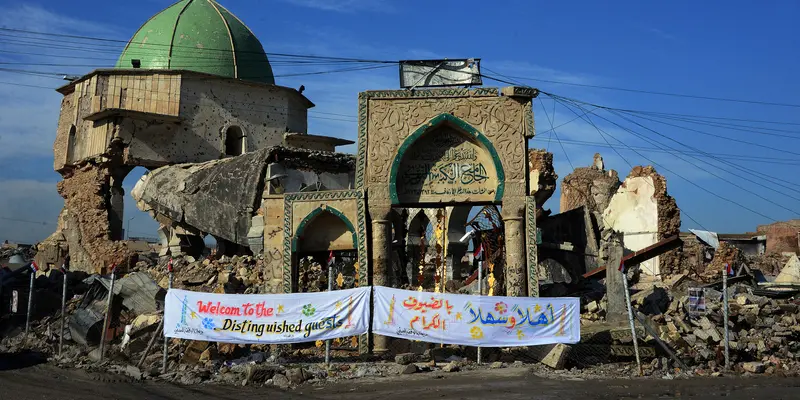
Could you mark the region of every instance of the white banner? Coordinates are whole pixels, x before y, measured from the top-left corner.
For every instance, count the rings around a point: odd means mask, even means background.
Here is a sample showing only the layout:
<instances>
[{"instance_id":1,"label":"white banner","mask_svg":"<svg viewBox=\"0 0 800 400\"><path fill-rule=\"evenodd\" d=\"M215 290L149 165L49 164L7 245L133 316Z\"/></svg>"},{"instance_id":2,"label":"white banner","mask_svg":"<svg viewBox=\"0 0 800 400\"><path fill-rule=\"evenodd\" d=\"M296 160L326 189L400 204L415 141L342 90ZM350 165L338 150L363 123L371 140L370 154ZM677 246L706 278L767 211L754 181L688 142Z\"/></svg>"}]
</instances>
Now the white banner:
<instances>
[{"instance_id":1,"label":"white banner","mask_svg":"<svg viewBox=\"0 0 800 400\"><path fill-rule=\"evenodd\" d=\"M578 298L498 297L433 293L404 290L375 286L374 294L373 332L380 335L436 343L490 347L509 347L562 343L577 343L580 339L580 307Z\"/></svg>"},{"instance_id":2,"label":"white banner","mask_svg":"<svg viewBox=\"0 0 800 400\"><path fill-rule=\"evenodd\" d=\"M233 343L294 343L316 341L363 334L368 331L370 287L329 292L253 295L203 293L174 289L169 290L166 299L164 329L166 337Z\"/></svg>"}]
</instances>

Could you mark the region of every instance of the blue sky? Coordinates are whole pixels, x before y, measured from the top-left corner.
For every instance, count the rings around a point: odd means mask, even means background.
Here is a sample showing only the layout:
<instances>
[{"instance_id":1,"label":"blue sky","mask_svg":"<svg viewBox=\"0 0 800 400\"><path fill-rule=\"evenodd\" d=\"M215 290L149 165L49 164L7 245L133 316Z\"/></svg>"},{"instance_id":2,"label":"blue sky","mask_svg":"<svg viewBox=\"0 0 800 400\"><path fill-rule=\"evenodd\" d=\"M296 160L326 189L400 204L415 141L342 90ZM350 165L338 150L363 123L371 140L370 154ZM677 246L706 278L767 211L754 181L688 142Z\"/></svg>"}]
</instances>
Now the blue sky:
<instances>
[{"instance_id":1,"label":"blue sky","mask_svg":"<svg viewBox=\"0 0 800 400\"><path fill-rule=\"evenodd\" d=\"M615 108L720 117L712 126L674 120L649 121L630 117L664 137L603 111L591 120L610 136L602 135L581 118L555 129L573 166L589 166L596 151L604 155L606 166L626 176L632 165L658 164L655 168L668 178L668 189L683 210L699 223L684 217L682 229L702 227L722 232L752 231L759 224L799 217L800 204L800 108L706 100L601 89L545 82L550 81L777 103L798 103L800 61L796 40L800 35L800 2L776 1L759 4L741 1L607 2L479 1L307 0L221 0L222 4L241 18L257 34L268 52L276 52L395 60L404 59L479 57L486 74L498 73L558 95ZM54 189L59 176L52 169L52 146L61 97L55 91L0 83L0 240L35 242L51 233L63 202ZM90 1L2 1L1 27L127 40L146 19L172 3L168 0L128 2ZM310 132L355 139L358 91L398 88L396 67L367 71L277 79L278 85L307 87L305 93L317 106L313 111L338 115L311 113ZM30 70L87 73L92 67L67 67L64 63L113 65L114 54L100 54L106 61L72 59L63 57L95 55L50 47L38 48L10 44L11 37L0 36L0 62L55 63L59 66L15 65ZM545 132L576 117L567 107L543 95L535 107L537 132ZM718 156L699 158L643 149L637 154L612 139L638 149L657 146L601 118L632 127L637 134L685 151L676 141ZM547 132L532 141L531 147L549 148L554 154L560 179L572 169L554 135ZM137 210L128 196L126 206L133 235L154 237L156 224ZM56 88L63 81L0 71L0 82ZM275 66L276 75L324 69ZM605 143L608 139L624 158L606 146L594 146L574 141ZM558 193L546 206L558 212ZM137 177L131 175L125 186L130 190ZM773 124L737 120L762 120L781 123ZM755 156L759 159L744 159L736 155ZM738 202L755 213L727 201ZM486 85L504 85L486 80Z\"/></svg>"}]
</instances>

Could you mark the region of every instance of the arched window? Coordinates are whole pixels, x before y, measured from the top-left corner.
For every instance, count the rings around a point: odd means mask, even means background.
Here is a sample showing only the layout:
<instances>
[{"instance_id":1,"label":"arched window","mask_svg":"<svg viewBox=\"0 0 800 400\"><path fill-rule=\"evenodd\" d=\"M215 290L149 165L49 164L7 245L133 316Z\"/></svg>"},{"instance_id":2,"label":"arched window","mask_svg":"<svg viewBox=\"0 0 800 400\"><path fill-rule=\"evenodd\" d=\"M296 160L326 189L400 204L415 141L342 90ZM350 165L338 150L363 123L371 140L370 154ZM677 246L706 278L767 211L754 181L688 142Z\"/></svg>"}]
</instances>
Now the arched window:
<instances>
[{"instance_id":1,"label":"arched window","mask_svg":"<svg viewBox=\"0 0 800 400\"><path fill-rule=\"evenodd\" d=\"M71 163L75 161L74 158L76 142L76 129L75 125L71 125L69 132L68 139L66 158L66 163Z\"/></svg>"},{"instance_id":2,"label":"arched window","mask_svg":"<svg viewBox=\"0 0 800 400\"><path fill-rule=\"evenodd\" d=\"M232 126L227 129L225 133L224 152L226 156L237 156L243 154L245 151L245 137L241 128L236 126Z\"/></svg>"}]
</instances>

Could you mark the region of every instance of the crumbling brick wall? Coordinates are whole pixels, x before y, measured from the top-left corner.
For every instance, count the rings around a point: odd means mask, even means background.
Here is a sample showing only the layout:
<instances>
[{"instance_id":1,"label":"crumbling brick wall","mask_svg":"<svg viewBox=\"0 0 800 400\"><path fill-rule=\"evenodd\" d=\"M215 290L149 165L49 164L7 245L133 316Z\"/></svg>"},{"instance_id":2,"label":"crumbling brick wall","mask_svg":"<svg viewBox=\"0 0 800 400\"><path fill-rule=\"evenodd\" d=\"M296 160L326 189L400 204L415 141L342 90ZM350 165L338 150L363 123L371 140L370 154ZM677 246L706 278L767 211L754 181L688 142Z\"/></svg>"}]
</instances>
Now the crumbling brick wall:
<instances>
[{"instance_id":1,"label":"crumbling brick wall","mask_svg":"<svg viewBox=\"0 0 800 400\"><path fill-rule=\"evenodd\" d=\"M791 221L778 222L768 225L757 226L757 232L767 235L766 253L779 254L785 252L793 252L800 255L800 220L789 220Z\"/></svg>"},{"instance_id":2,"label":"crumbling brick wall","mask_svg":"<svg viewBox=\"0 0 800 400\"><path fill-rule=\"evenodd\" d=\"M109 174L108 168L91 164L87 164L69 172L57 186L59 194L66 200L59 225L60 230L51 237L61 234L68 244L72 269L95 273L106 273L112 265L127 267L135 263L134 252L128 249L126 243L110 240L109 217L106 197Z\"/></svg>"},{"instance_id":3,"label":"crumbling brick wall","mask_svg":"<svg viewBox=\"0 0 800 400\"><path fill-rule=\"evenodd\" d=\"M726 267L727 263L737 270L743 260L743 256L740 250L727 242L720 242L719 246L716 250L713 260L708 264L703 274L703 278L707 281L714 281L722 279L721 274Z\"/></svg>"},{"instance_id":4,"label":"crumbling brick wall","mask_svg":"<svg viewBox=\"0 0 800 400\"><path fill-rule=\"evenodd\" d=\"M561 189L560 208L560 212L568 211L585 205L591 212L602 214L607 207L611 199L621 184L616 170L604 170L601 162L588 167L581 167L577 168L563 179Z\"/></svg>"},{"instance_id":5,"label":"crumbling brick wall","mask_svg":"<svg viewBox=\"0 0 800 400\"><path fill-rule=\"evenodd\" d=\"M553 165L553 154L543 149L530 149L528 158L529 162L530 193L535 197L537 209L542 210L544 203L552 196L555 191L558 176L555 172Z\"/></svg>"},{"instance_id":6,"label":"crumbling brick wall","mask_svg":"<svg viewBox=\"0 0 800 400\"><path fill-rule=\"evenodd\" d=\"M669 237L679 235L681 223L680 211L674 198L668 194L666 178L658 173L653 166L635 166L627 177L651 177L655 190L654 195L656 199L658 218L658 240L662 240ZM676 249L659 256L659 269L661 274L681 273L681 254L680 249Z\"/></svg>"}]
</instances>

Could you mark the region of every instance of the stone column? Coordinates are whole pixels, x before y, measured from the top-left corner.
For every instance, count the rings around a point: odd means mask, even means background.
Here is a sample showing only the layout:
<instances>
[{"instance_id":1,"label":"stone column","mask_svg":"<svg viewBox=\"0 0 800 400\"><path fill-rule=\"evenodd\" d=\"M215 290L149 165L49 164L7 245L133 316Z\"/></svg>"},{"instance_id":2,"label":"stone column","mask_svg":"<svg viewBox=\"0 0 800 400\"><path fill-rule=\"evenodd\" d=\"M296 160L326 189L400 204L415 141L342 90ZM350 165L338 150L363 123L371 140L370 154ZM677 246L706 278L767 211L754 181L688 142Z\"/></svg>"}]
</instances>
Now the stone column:
<instances>
[{"instance_id":1,"label":"stone column","mask_svg":"<svg viewBox=\"0 0 800 400\"><path fill-rule=\"evenodd\" d=\"M520 215L519 217L504 217L505 235L506 275L506 295L514 297L522 297L527 295L526 290L526 270L525 266L526 262L525 252L524 227L523 219Z\"/></svg>"},{"instance_id":2,"label":"stone column","mask_svg":"<svg viewBox=\"0 0 800 400\"><path fill-rule=\"evenodd\" d=\"M505 247L506 265L505 270L506 296L519 297L527 296L527 285L525 231L524 221L525 197L517 196L508 196L503 200L502 211L502 216L504 223Z\"/></svg>"},{"instance_id":3,"label":"stone column","mask_svg":"<svg viewBox=\"0 0 800 400\"><path fill-rule=\"evenodd\" d=\"M385 286L387 283L389 270L391 266L391 220L389 219L390 205L386 204L377 206L370 204L369 211L371 219L372 235L372 244L371 248L372 254L372 284L378 286ZM383 353L388 351L388 337L377 335L373 335L373 351L377 353ZM375 199L380 202L383 199Z\"/></svg>"},{"instance_id":4,"label":"stone column","mask_svg":"<svg viewBox=\"0 0 800 400\"><path fill-rule=\"evenodd\" d=\"M627 317L627 310L623 282L624 276L619 270L619 266L623 256L623 247L621 239L621 235L615 232L609 230L603 232L603 243L601 243L602 255L601 261L605 262L606 268L606 277L605 281L606 287L607 309L607 313L606 317L609 322L624 322Z\"/></svg>"}]
</instances>

